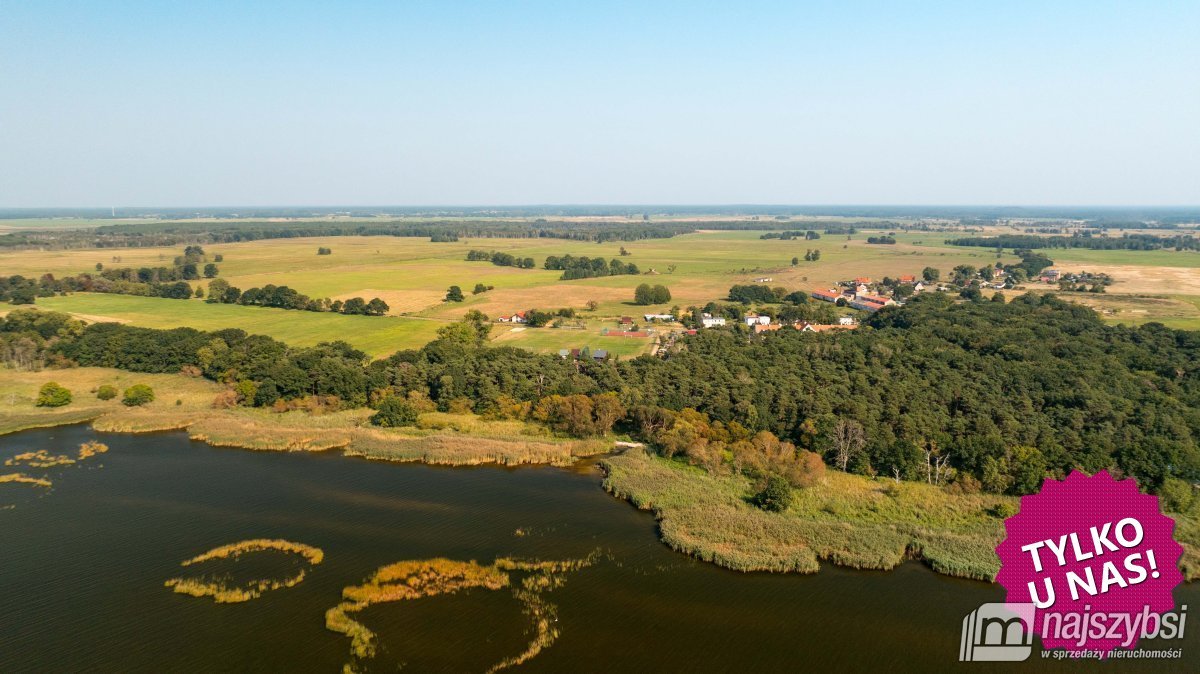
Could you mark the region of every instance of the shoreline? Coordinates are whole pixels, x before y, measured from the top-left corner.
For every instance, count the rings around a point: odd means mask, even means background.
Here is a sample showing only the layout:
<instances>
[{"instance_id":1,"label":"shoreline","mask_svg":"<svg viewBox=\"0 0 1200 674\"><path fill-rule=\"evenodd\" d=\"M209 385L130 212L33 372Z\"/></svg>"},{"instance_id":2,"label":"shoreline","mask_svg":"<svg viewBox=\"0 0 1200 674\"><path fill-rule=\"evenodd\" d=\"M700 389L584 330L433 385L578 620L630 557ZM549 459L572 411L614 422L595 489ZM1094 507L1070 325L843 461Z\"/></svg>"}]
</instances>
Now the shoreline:
<instances>
[{"instance_id":1,"label":"shoreline","mask_svg":"<svg viewBox=\"0 0 1200 674\"><path fill-rule=\"evenodd\" d=\"M945 576L992 582L1000 564L993 551L1003 536L1003 521L988 513L1000 503L1017 504L1017 498L987 494L952 494L924 483L899 483L830 471L820 485L794 491L798 502L788 513L769 513L747 504L750 480L739 475L714 476L688 465L654 456L617 438L580 440L556 438L516 422L485 421L471 415L425 413L415 428L385 429L367 425L368 408L315 414L298 410L280 413L245 408L213 409L208 404L216 384L172 375L135 375L138 380L162 377L155 385L179 394L188 404L171 404L163 399L144 408L128 408L119 404L88 402L76 410L34 408L0 428L0 435L86 423L97 433L144 433L180 431L211 446L258 451L339 451L344 456L370 460L452 467L546 465L567 468L591 458L602 472L599 486L613 497L654 514L659 541L675 551L724 568L743 572L816 573L824 562L851 569L888 571L912 559ZM1200 579L1200 517L1176 515L1176 536L1186 550L1180 564L1188 581ZM97 368L95 373L110 380L115 372Z\"/></svg>"}]
</instances>

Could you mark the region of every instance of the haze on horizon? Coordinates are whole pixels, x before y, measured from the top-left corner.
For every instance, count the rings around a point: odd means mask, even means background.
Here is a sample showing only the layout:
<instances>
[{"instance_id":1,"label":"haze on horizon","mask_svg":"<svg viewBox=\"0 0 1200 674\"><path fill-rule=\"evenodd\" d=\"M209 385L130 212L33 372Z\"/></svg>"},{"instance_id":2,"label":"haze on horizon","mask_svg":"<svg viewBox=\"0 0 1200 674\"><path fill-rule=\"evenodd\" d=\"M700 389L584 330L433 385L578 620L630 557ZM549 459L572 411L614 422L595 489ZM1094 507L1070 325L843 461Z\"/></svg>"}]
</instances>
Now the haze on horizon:
<instances>
[{"instance_id":1,"label":"haze on horizon","mask_svg":"<svg viewBox=\"0 0 1200 674\"><path fill-rule=\"evenodd\" d=\"M1200 4L1192 2L908 3L857 2L593 3L160 2L4 2L0 34L0 207L157 206L319 204L853 204L1200 205L1200 42Z\"/></svg>"}]
</instances>

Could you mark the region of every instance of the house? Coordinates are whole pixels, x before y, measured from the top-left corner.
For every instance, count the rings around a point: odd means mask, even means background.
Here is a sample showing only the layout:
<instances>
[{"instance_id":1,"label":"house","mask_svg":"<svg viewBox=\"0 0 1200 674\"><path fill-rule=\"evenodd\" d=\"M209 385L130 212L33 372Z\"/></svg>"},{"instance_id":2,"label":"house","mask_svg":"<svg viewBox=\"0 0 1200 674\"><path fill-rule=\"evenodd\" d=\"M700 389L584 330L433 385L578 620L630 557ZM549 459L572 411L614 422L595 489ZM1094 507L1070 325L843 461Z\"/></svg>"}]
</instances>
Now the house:
<instances>
[{"instance_id":1,"label":"house","mask_svg":"<svg viewBox=\"0 0 1200 674\"><path fill-rule=\"evenodd\" d=\"M922 292L926 287L925 283L921 281L917 281L913 286L913 290L914 294L917 293Z\"/></svg>"},{"instance_id":2,"label":"house","mask_svg":"<svg viewBox=\"0 0 1200 674\"><path fill-rule=\"evenodd\" d=\"M760 277L755 279L754 278L754 282L759 283L765 283L773 281L772 277Z\"/></svg>"},{"instance_id":3,"label":"house","mask_svg":"<svg viewBox=\"0 0 1200 674\"><path fill-rule=\"evenodd\" d=\"M703 313L701 319L701 323L704 328L721 327L726 325L726 319L723 317L715 317L708 313Z\"/></svg>"},{"instance_id":4,"label":"house","mask_svg":"<svg viewBox=\"0 0 1200 674\"><path fill-rule=\"evenodd\" d=\"M865 285L871 283L871 277L857 277L853 279L854 284L859 285Z\"/></svg>"},{"instance_id":5,"label":"house","mask_svg":"<svg viewBox=\"0 0 1200 674\"><path fill-rule=\"evenodd\" d=\"M832 291L815 290L810 293L811 297L818 300L830 302L832 303L837 301L841 297L841 293Z\"/></svg>"},{"instance_id":6,"label":"house","mask_svg":"<svg viewBox=\"0 0 1200 674\"><path fill-rule=\"evenodd\" d=\"M608 358L608 354L607 350L601 349L596 350L591 353L593 360L599 361L603 361Z\"/></svg>"},{"instance_id":7,"label":"house","mask_svg":"<svg viewBox=\"0 0 1200 674\"><path fill-rule=\"evenodd\" d=\"M571 355L571 351L566 349L560 349L558 352L559 357L563 359L567 358Z\"/></svg>"},{"instance_id":8,"label":"house","mask_svg":"<svg viewBox=\"0 0 1200 674\"><path fill-rule=\"evenodd\" d=\"M903 275L898 277L898 282L902 284L906 284L911 285L916 283L916 277L913 275Z\"/></svg>"},{"instance_id":9,"label":"house","mask_svg":"<svg viewBox=\"0 0 1200 674\"><path fill-rule=\"evenodd\" d=\"M856 324L855 319L851 316L841 316L838 320L838 325L848 326Z\"/></svg>"},{"instance_id":10,"label":"house","mask_svg":"<svg viewBox=\"0 0 1200 674\"><path fill-rule=\"evenodd\" d=\"M744 321L747 326L768 325L771 323L771 316L759 315L753 312L750 312L744 316Z\"/></svg>"},{"instance_id":11,"label":"house","mask_svg":"<svg viewBox=\"0 0 1200 674\"><path fill-rule=\"evenodd\" d=\"M527 323L526 312L522 311L512 315L503 315L498 317L497 321L504 323Z\"/></svg>"},{"instance_id":12,"label":"house","mask_svg":"<svg viewBox=\"0 0 1200 674\"><path fill-rule=\"evenodd\" d=\"M632 325L633 321L632 317L628 316L623 316L619 318L619 323L624 326L625 325Z\"/></svg>"},{"instance_id":13,"label":"house","mask_svg":"<svg viewBox=\"0 0 1200 674\"><path fill-rule=\"evenodd\" d=\"M870 288L868 284L858 283L854 288L854 295L864 295L870 293Z\"/></svg>"},{"instance_id":14,"label":"house","mask_svg":"<svg viewBox=\"0 0 1200 674\"><path fill-rule=\"evenodd\" d=\"M780 324L753 324L753 331L755 334L759 334L770 331L774 331L779 329L784 326Z\"/></svg>"},{"instance_id":15,"label":"house","mask_svg":"<svg viewBox=\"0 0 1200 674\"><path fill-rule=\"evenodd\" d=\"M644 322L661 321L665 321L669 322L675 320L675 316L672 314L644 314Z\"/></svg>"},{"instance_id":16,"label":"house","mask_svg":"<svg viewBox=\"0 0 1200 674\"><path fill-rule=\"evenodd\" d=\"M1040 280L1047 283L1054 283L1058 281L1061 275L1060 270L1048 269L1043 271L1040 277Z\"/></svg>"}]
</instances>

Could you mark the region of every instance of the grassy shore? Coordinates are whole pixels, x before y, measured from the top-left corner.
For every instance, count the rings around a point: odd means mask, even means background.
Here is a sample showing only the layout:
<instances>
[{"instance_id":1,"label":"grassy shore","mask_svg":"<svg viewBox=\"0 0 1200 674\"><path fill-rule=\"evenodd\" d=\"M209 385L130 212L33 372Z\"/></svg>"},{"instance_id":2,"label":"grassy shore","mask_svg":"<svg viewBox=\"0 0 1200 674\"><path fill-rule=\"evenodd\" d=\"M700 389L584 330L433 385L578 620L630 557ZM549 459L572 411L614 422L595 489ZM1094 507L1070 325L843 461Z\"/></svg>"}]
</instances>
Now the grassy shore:
<instances>
[{"instance_id":1,"label":"grassy shore","mask_svg":"<svg viewBox=\"0 0 1200 674\"><path fill-rule=\"evenodd\" d=\"M995 514L998 505L1019 506L1016 498L985 494L961 495L921 483L899 483L830 471L819 485L796 491L793 505L784 513L765 512L747 503L754 490L749 480L739 476L716 477L682 463L651 456L642 451L632 450L602 461L607 474L603 485L610 493L658 516L662 540L673 549L734 570L816 573L820 560L858 569L892 569L910 557L925 561L938 573L992 582L1000 564L993 550L1004 537L1003 518ZM1200 525L1194 512L1178 517L1177 538L1184 543L1186 554L1181 564L1188 580L1200 579Z\"/></svg>"},{"instance_id":2,"label":"grassy shore","mask_svg":"<svg viewBox=\"0 0 1200 674\"><path fill-rule=\"evenodd\" d=\"M612 442L601 440L576 440L553 437L543 427L519 422L486 422L472 414L423 413L416 427L400 429L375 428L366 421L372 410L363 408L318 414L301 411L278 413L262 409L214 409L211 402L223 387L206 380L178 375L146 375L105 368L75 368L34 372L0 370L0 404L6 413L0 417L0 435L31 428L55 426L91 421L96 431L137 433L176 430L186 431L192 438L217 446L272 451L309 451L342 450L348 455L380 460L451 465L501 464L505 465L538 464L570 465L579 457L600 454L612 448ZM105 383L122 390L135 383L146 383L156 391L157 400L143 407L125 407L118 398L101 402L92 392ZM34 403L40 385L53 380L73 391L73 403L59 408L36 407Z\"/></svg>"}]
</instances>

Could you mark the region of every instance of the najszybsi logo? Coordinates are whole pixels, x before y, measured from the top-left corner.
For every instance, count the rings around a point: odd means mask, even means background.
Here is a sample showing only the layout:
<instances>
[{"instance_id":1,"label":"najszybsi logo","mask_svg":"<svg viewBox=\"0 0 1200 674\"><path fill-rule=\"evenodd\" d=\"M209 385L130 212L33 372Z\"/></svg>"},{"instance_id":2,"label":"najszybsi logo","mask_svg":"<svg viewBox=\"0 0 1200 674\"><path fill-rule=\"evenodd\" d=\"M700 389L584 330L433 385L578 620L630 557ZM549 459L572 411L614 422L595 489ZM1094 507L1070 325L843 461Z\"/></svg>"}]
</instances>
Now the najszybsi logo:
<instances>
[{"instance_id":1,"label":"najszybsi logo","mask_svg":"<svg viewBox=\"0 0 1200 674\"><path fill-rule=\"evenodd\" d=\"M1043 640L1070 640L1081 646L1089 638L1106 638L1119 640L1126 649L1139 639L1184 639L1187 609L1185 604L1180 611L1156 614L1147 606L1138 614L1087 612L1052 613L1044 617L1040 635ZM960 640L960 661L1024 661L1032 654L1036 605L1032 603L986 603L964 618ZM1065 657L1109 659L1178 659L1181 650L1175 648L1164 650L1054 650L1055 659Z\"/></svg>"},{"instance_id":2,"label":"najszybsi logo","mask_svg":"<svg viewBox=\"0 0 1200 674\"><path fill-rule=\"evenodd\" d=\"M1035 608L1032 603L986 603L968 615L963 620L960 644L959 661L1024 661L1032 654Z\"/></svg>"}]
</instances>

